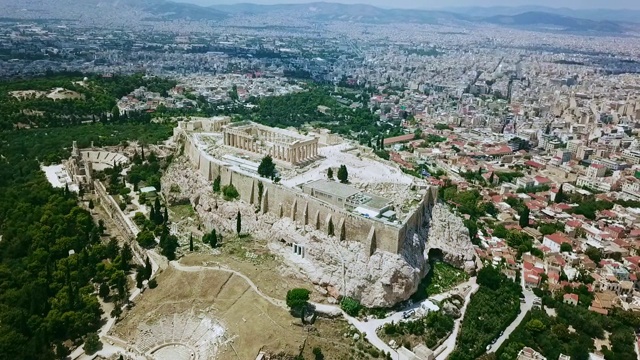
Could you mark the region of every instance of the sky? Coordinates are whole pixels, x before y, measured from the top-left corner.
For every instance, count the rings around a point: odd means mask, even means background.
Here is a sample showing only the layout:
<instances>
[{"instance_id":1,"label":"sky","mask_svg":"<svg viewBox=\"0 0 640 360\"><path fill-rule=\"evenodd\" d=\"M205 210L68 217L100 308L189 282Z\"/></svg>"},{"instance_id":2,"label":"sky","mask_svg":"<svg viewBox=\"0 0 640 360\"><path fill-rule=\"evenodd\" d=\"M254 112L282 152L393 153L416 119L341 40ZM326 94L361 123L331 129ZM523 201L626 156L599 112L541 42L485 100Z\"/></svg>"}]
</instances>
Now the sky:
<instances>
[{"instance_id":1,"label":"sky","mask_svg":"<svg viewBox=\"0 0 640 360\"><path fill-rule=\"evenodd\" d=\"M393 7L398 8L442 8L466 6L512 6L531 5L555 7L565 7L577 9L592 9L596 8L615 9L633 9L640 10L640 0L395 0L391 1L385 0L324 0L328 2L351 3L359 3L368 4L385 8ZM306 3L321 0L177 0L175 1L194 3L200 5L246 3L268 4L283 3Z\"/></svg>"}]
</instances>

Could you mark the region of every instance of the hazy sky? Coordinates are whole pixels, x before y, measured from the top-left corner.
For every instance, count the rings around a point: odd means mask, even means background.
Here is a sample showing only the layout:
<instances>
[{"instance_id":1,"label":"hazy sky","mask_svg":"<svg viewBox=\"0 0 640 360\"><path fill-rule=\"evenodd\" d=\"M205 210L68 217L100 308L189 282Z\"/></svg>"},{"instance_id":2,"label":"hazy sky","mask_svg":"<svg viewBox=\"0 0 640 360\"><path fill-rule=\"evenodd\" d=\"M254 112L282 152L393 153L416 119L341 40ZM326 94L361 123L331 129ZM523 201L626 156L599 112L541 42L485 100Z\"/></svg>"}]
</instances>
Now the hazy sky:
<instances>
[{"instance_id":1,"label":"hazy sky","mask_svg":"<svg viewBox=\"0 0 640 360\"><path fill-rule=\"evenodd\" d=\"M640 0L395 0L391 1L387 0L333 0L333 2L348 3L360 3L373 5L386 8L392 7L399 8L435 8L465 6L508 6L531 5L558 7L581 8L634 9L640 9ZM312 2L315 0L175 0L177 1L195 3L201 5L241 3L239 2L264 4L285 3L305 3Z\"/></svg>"}]
</instances>

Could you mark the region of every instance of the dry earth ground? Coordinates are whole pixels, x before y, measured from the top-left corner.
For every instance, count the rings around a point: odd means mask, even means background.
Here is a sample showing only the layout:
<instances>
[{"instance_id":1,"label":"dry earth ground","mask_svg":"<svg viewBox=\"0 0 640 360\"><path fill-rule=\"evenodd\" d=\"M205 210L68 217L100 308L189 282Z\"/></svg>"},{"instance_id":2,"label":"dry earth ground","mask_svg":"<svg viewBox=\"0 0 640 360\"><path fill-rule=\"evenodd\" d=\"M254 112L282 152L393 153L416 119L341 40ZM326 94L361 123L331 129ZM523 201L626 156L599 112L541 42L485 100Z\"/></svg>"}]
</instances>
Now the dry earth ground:
<instances>
[{"instance_id":1,"label":"dry earth ground","mask_svg":"<svg viewBox=\"0 0 640 360\"><path fill-rule=\"evenodd\" d=\"M287 311L271 304L256 294L245 280L240 277L227 272L212 270L196 272L183 272L169 267L157 277L159 286L155 289L148 290L137 300L135 305L115 327L113 334L132 343L137 336L139 323L151 324L162 318L192 311L197 312L204 311L209 317L220 322L225 328L225 338L232 341L221 348L217 359L254 359L261 349L276 353L280 352L295 353L303 342L306 334L302 328L293 324L295 321Z\"/></svg>"},{"instance_id":2,"label":"dry earth ground","mask_svg":"<svg viewBox=\"0 0 640 360\"><path fill-rule=\"evenodd\" d=\"M288 290L295 288L305 288L311 290L311 300L319 302L325 298L315 290L313 285L307 280L294 274L283 275L290 272L280 261L278 257L270 253L266 246L266 241L256 240L250 237L241 239L227 237L223 242L222 246L218 248L220 254L188 254L179 261L186 265L209 266L218 266L236 270L251 279L265 295L279 299L284 299Z\"/></svg>"}]
</instances>

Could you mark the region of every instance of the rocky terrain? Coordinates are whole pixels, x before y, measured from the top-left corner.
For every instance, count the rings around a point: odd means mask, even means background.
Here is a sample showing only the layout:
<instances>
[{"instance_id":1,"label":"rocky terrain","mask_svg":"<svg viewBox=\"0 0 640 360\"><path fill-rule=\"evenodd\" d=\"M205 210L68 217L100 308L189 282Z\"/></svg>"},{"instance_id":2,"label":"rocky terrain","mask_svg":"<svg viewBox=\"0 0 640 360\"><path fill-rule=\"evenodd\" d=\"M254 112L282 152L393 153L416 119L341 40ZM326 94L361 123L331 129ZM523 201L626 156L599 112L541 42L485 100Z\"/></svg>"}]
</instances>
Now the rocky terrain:
<instances>
[{"instance_id":1,"label":"rocky terrain","mask_svg":"<svg viewBox=\"0 0 640 360\"><path fill-rule=\"evenodd\" d=\"M368 256L363 243L352 241L341 241L309 226L304 227L287 218L280 219L271 214L256 214L254 206L240 201L226 202L212 192L211 184L192 168L186 157L178 157L163 176L162 189L170 189L173 184L177 184L181 191L165 192L168 202L189 200L207 228L213 228L228 233L235 232L236 211L242 212L243 232L250 233L257 239L266 240L270 251L280 256L284 264L281 270L285 275L298 276L302 274L315 284L319 290L327 295L329 301L335 301L342 296L349 296L360 300L363 305L369 307L387 307L409 298L417 289L418 285L428 270L427 251L432 248L441 248L446 260L459 267L468 266L473 258L473 248L469 240L468 233L461 220L443 205L435 205L432 215L427 212L426 216L431 217L430 226L408 233L401 254L394 254L377 250L372 256ZM304 247L303 257L294 253L292 243Z\"/></svg>"},{"instance_id":2,"label":"rocky terrain","mask_svg":"<svg viewBox=\"0 0 640 360\"><path fill-rule=\"evenodd\" d=\"M443 252L444 261L452 265L471 273L475 267L474 263L475 253L474 248L470 240L468 230L464 224L462 218L453 213L445 204L436 204L431 212L431 221L427 244L427 251L431 249L439 249Z\"/></svg>"}]
</instances>

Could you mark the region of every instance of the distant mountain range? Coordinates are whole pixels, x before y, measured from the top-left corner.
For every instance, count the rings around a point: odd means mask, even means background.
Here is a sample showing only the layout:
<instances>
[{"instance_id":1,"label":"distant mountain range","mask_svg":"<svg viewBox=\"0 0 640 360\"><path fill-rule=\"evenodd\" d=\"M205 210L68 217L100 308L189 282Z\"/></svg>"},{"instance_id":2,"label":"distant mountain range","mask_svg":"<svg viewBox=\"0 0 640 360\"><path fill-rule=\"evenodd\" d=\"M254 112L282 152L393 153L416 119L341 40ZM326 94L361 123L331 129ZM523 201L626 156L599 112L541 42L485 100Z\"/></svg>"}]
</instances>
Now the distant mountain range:
<instances>
[{"instance_id":1,"label":"distant mountain range","mask_svg":"<svg viewBox=\"0 0 640 360\"><path fill-rule=\"evenodd\" d=\"M262 5L245 3L229 5L214 5L206 7L193 4L166 0L22 0L18 3L14 0L0 0L0 11L6 18L52 18L61 19L82 17L89 19L111 18L124 17L131 19L163 21L180 20L197 20L218 22L242 15L271 15L313 22L336 21L345 21L374 24L399 23L469 25L487 23L503 26L537 30L591 33L623 33L629 28L640 28L640 24L629 24L619 19L632 20L634 11L627 14L612 9L599 13L587 10L558 9L535 7L454 8L442 10L410 9L385 9L369 5L316 2L301 4ZM635 17L634 21L640 22L640 10Z\"/></svg>"},{"instance_id":2,"label":"distant mountain range","mask_svg":"<svg viewBox=\"0 0 640 360\"><path fill-rule=\"evenodd\" d=\"M553 29L576 32L600 32L619 33L624 31L624 27L616 22L605 20L584 19L556 13L540 11L506 11L512 8L496 8L486 11L481 8L464 8L441 10L407 9L384 9L369 5L357 4L359 5L320 2L301 4L261 5L247 3L228 5L212 5L211 8L227 13L260 14L265 14L273 12L284 12L289 13L293 16L303 16L315 20L340 20L373 23L445 23L449 21L454 21L472 23L489 23L506 26Z\"/></svg>"},{"instance_id":3,"label":"distant mountain range","mask_svg":"<svg viewBox=\"0 0 640 360\"><path fill-rule=\"evenodd\" d=\"M609 21L598 21L553 14L544 12L526 12L521 14L511 15L499 15L481 19L481 21L500 25L524 27L555 27L566 31L583 32L596 32L619 33L624 31L623 27L617 23Z\"/></svg>"},{"instance_id":4,"label":"distant mountain range","mask_svg":"<svg viewBox=\"0 0 640 360\"><path fill-rule=\"evenodd\" d=\"M529 12L539 12L598 21L627 22L632 23L636 23L640 22L640 10L618 9L582 9L556 8L540 6L516 6L512 7L504 6L498 6L494 7L453 7L436 10L441 11L446 11L473 17L490 17L500 15L516 15Z\"/></svg>"}]
</instances>

